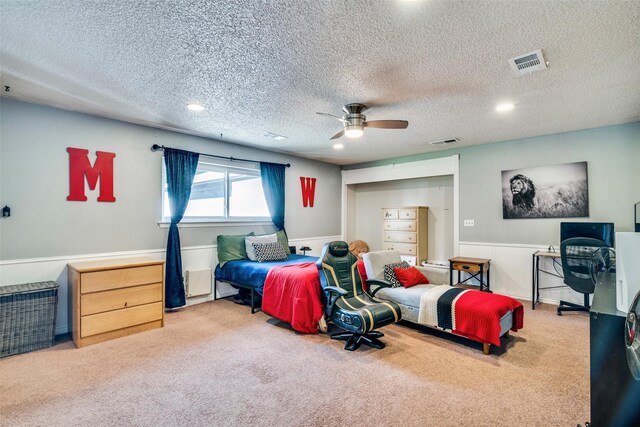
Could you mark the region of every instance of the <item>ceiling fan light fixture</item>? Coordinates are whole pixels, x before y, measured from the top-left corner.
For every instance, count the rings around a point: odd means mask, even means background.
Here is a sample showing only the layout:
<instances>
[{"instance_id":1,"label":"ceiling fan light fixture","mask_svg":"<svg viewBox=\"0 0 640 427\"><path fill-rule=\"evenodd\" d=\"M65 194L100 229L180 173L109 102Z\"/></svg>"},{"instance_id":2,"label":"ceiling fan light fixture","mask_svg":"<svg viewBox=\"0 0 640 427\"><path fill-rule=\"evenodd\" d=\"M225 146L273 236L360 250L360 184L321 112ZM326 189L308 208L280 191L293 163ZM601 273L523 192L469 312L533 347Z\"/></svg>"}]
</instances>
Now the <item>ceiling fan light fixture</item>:
<instances>
[{"instance_id":1,"label":"ceiling fan light fixture","mask_svg":"<svg viewBox=\"0 0 640 427\"><path fill-rule=\"evenodd\" d=\"M339 132L330 138L331 141L345 136L349 138L358 138L363 135L365 127L384 129L406 129L409 123L404 120L381 120L367 121L366 116L362 113L369 108L363 104L355 103L344 105L342 109L345 114L341 117L326 113L318 112L315 114L331 117L338 120L343 123L343 129Z\"/></svg>"},{"instance_id":2,"label":"ceiling fan light fixture","mask_svg":"<svg viewBox=\"0 0 640 427\"><path fill-rule=\"evenodd\" d=\"M364 132L362 126L354 126L348 125L344 127L346 128L344 133L346 137L351 138L358 138L362 136Z\"/></svg>"}]
</instances>

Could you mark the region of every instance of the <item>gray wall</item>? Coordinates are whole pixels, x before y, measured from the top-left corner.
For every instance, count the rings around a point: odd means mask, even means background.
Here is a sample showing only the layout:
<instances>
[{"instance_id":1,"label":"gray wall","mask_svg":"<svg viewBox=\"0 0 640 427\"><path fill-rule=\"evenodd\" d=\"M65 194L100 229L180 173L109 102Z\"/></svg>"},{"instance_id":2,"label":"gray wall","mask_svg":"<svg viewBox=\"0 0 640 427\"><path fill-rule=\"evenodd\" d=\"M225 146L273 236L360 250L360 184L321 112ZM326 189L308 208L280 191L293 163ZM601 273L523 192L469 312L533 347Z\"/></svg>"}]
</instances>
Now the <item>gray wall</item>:
<instances>
[{"instance_id":1,"label":"gray wall","mask_svg":"<svg viewBox=\"0 0 640 427\"><path fill-rule=\"evenodd\" d=\"M149 149L154 144L212 154L292 164L286 172L286 228L290 238L320 237L340 234L340 206L341 174L337 166L290 156L82 114L0 98L0 206L11 206L11 218L0 218L0 260L152 249L166 247L167 230L159 227L157 223L161 216L161 176L162 154ZM92 162L97 150L117 153L114 162L114 185L115 203L97 202L98 190L86 192L88 202L70 202L66 200L69 190L69 159L66 147L89 149ZM211 245L215 243L217 235L255 232L260 233L274 231L274 226L228 226L220 225L201 228L181 228L181 246ZM317 177L315 208L303 208L299 176Z\"/></svg>"},{"instance_id":2,"label":"gray wall","mask_svg":"<svg viewBox=\"0 0 640 427\"><path fill-rule=\"evenodd\" d=\"M534 244L546 245L559 243L559 219L503 219L501 200L501 171L522 168L582 161L588 161L590 218L563 220L615 222L616 231L633 231L633 205L640 200L640 122L630 124L612 126L540 137L453 149L434 153L351 166L344 169L351 169L420 160L460 154L460 241L475 242ZM463 227L464 219L474 219L475 227Z\"/></svg>"}]
</instances>

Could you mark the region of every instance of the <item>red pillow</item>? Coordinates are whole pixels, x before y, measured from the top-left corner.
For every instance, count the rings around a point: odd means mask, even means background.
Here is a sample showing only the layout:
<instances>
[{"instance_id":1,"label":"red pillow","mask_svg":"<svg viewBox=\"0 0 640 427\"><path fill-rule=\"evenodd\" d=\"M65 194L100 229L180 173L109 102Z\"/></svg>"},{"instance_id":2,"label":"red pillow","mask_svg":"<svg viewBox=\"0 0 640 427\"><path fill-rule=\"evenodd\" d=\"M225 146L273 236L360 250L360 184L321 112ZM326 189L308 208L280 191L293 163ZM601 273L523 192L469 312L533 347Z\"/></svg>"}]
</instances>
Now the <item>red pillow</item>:
<instances>
[{"instance_id":1,"label":"red pillow","mask_svg":"<svg viewBox=\"0 0 640 427\"><path fill-rule=\"evenodd\" d=\"M415 267L411 267L407 269L399 268L394 268L394 272L398 280L402 285L403 287L408 288L420 284L429 284L429 280Z\"/></svg>"},{"instance_id":2,"label":"red pillow","mask_svg":"<svg viewBox=\"0 0 640 427\"><path fill-rule=\"evenodd\" d=\"M366 269L364 263L362 259L357 260L357 268L361 277L362 284L364 291L368 292L368 285L366 282L367 278Z\"/></svg>"}]
</instances>

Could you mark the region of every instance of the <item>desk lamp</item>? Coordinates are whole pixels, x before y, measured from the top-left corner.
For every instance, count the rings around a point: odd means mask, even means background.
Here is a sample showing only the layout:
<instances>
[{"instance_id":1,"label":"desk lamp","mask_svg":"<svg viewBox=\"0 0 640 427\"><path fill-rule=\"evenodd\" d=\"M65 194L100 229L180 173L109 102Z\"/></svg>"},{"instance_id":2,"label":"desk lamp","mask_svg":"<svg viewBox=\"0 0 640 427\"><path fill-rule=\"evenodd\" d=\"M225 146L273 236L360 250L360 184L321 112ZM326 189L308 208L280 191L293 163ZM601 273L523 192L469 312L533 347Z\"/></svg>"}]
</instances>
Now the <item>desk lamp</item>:
<instances>
[{"instance_id":1,"label":"desk lamp","mask_svg":"<svg viewBox=\"0 0 640 427\"><path fill-rule=\"evenodd\" d=\"M306 255L306 251L311 251L311 248L307 246L302 246L298 249L303 252L303 255Z\"/></svg>"}]
</instances>

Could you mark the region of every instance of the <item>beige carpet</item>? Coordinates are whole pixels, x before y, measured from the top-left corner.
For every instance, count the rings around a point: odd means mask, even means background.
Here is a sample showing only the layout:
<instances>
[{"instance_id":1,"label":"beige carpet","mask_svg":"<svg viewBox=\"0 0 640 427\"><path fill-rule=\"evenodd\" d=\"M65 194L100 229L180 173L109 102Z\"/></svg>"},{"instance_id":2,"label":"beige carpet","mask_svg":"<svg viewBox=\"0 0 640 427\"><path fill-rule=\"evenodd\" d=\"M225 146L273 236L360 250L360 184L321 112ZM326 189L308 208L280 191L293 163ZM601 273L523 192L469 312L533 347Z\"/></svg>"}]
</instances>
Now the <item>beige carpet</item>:
<instances>
[{"instance_id":1,"label":"beige carpet","mask_svg":"<svg viewBox=\"0 0 640 427\"><path fill-rule=\"evenodd\" d=\"M327 335L301 335L261 312L251 316L248 308L223 299L167 314L164 328L78 349L68 340L41 351L0 359L0 426L181 426L334 426L351 424L425 426L575 426L589 419L588 317L585 313L557 316L550 305L532 312L526 303L525 328L503 340L503 346L485 357L481 345L446 334L397 325L384 327L386 348L382 350L363 348L354 352L343 351L343 343L329 339Z\"/></svg>"}]
</instances>

